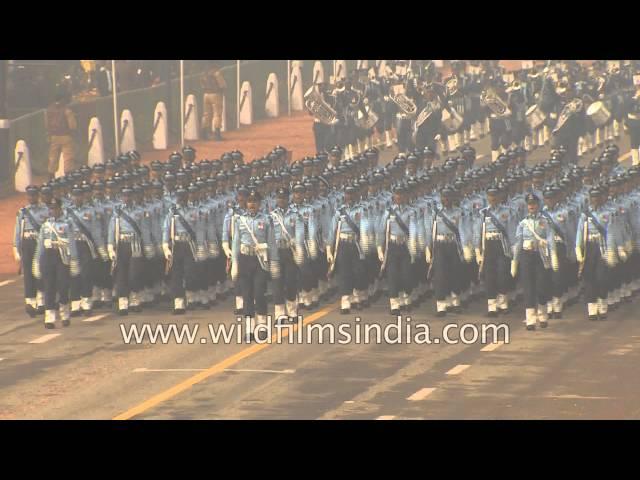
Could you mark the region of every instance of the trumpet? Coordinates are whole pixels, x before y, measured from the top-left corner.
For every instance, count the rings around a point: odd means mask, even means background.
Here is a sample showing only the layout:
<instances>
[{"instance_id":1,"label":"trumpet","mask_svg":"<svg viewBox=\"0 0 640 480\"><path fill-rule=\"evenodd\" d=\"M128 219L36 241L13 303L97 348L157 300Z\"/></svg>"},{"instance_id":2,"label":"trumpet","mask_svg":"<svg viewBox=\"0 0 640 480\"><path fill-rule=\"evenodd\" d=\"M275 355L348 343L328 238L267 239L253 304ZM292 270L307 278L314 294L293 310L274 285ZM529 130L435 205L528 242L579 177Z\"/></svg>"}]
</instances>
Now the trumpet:
<instances>
[{"instance_id":1,"label":"trumpet","mask_svg":"<svg viewBox=\"0 0 640 480\"><path fill-rule=\"evenodd\" d=\"M411 117L416 114L417 108L414 101L403 93L400 93L396 95L392 92L390 92L389 95L390 100L394 102L404 114Z\"/></svg>"}]
</instances>

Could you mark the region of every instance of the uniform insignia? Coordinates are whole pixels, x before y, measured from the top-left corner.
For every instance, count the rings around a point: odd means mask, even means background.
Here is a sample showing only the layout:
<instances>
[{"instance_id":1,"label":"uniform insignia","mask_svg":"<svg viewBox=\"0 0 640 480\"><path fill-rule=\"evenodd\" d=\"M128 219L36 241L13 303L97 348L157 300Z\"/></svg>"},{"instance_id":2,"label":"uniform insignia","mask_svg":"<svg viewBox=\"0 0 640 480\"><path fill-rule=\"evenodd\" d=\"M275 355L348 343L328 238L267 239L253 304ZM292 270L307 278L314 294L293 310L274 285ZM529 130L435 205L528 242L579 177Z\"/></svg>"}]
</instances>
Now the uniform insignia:
<instances>
[{"instance_id":1,"label":"uniform insignia","mask_svg":"<svg viewBox=\"0 0 640 480\"><path fill-rule=\"evenodd\" d=\"M264 224L263 222L259 222L257 226L259 230L260 228L261 230L264 229Z\"/></svg>"}]
</instances>

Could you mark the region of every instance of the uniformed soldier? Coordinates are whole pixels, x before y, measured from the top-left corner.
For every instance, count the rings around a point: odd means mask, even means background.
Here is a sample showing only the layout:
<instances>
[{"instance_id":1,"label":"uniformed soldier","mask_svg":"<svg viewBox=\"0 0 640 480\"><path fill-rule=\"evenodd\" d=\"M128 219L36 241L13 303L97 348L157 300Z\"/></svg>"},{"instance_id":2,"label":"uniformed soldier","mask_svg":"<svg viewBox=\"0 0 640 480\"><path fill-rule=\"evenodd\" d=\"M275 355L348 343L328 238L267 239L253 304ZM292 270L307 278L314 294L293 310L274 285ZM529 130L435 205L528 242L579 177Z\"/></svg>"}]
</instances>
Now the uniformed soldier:
<instances>
[{"instance_id":1,"label":"uniformed soldier","mask_svg":"<svg viewBox=\"0 0 640 480\"><path fill-rule=\"evenodd\" d=\"M77 128L77 121L75 115L68 105L71 96L65 87L58 87L54 103L47 108L45 117L45 121L47 132L49 139L48 170L49 178L53 179L58 169L58 163L62 152L64 159L64 165L63 169L65 174L69 174L74 167L75 159L75 149L73 135Z\"/></svg>"},{"instance_id":2,"label":"uniformed soldier","mask_svg":"<svg viewBox=\"0 0 640 480\"><path fill-rule=\"evenodd\" d=\"M636 86L636 92L629 102L629 103L625 120L625 125L629 135L632 161L633 165L640 165L640 84Z\"/></svg>"},{"instance_id":3,"label":"uniformed soldier","mask_svg":"<svg viewBox=\"0 0 640 480\"><path fill-rule=\"evenodd\" d=\"M280 277L274 281L273 298L275 306L274 319L279 322L288 319L292 321L297 321L298 315L298 303L297 296L299 288L300 268L305 260L304 243L305 239L304 232L304 222L296 204L289 204L289 189L281 186L277 191L277 203L270 215L273 220L274 230L274 236L278 249Z\"/></svg>"},{"instance_id":4,"label":"uniformed soldier","mask_svg":"<svg viewBox=\"0 0 640 480\"><path fill-rule=\"evenodd\" d=\"M177 203L171 208L164 221L163 228L162 244L170 280L171 295L173 299L173 314L183 314L191 302L191 310L195 307L198 282L198 268L195 263L203 260L203 240L200 210L190 201L190 192L185 189L177 189ZM195 186L191 190L191 194L194 194Z\"/></svg>"},{"instance_id":5,"label":"uniformed soldier","mask_svg":"<svg viewBox=\"0 0 640 480\"><path fill-rule=\"evenodd\" d=\"M517 213L509 206L500 202L500 189L494 186L487 189L488 206L480 210L480 215L474 219L474 246L479 265L479 274L485 283L488 317L495 317L499 313L509 313L508 293L511 281L509 272L511 256L511 247L514 242L518 221Z\"/></svg>"},{"instance_id":6,"label":"uniformed soldier","mask_svg":"<svg viewBox=\"0 0 640 480\"><path fill-rule=\"evenodd\" d=\"M42 225L39 232L37 245L33 263L33 273L35 278L41 279L43 283L45 306L45 327L49 329L54 328L58 315L64 327L70 324L69 292L71 279L78 276L80 271L73 226L69 220L63 215L61 201L56 198L50 201L48 218Z\"/></svg>"},{"instance_id":7,"label":"uniformed soldier","mask_svg":"<svg viewBox=\"0 0 640 480\"><path fill-rule=\"evenodd\" d=\"M246 213L246 204L249 193L249 189L245 186L239 186L236 192L235 205L232 198L226 193L222 193L222 199L225 214L223 219L221 240L222 248L227 258L226 269L227 274L231 274L232 262L233 260L231 247L233 243L233 238L237 230L237 222L238 216ZM243 296L239 285L237 282L234 287L235 293L235 315L241 315L243 308ZM224 187L221 182L225 177L224 173L219 175L223 176L218 180L219 193Z\"/></svg>"},{"instance_id":8,"label":"uniformed soldier","mask_svg":"<svg viewBox=\"0 0 640 480\"><path fill-rule=\"evenodd\" d=\"M86 316L90 316L92 312L93 289L97 277L98 259L106 258L107 254L103 240L102 220L97 218L93 208L85 199L85 194L82 186L76 185L72 190L73 205L66 210L68 219L72 224L80 267L80 275L71 280L71 315L76 316L82 313ZM91 191L90 185L86 185L89 195Z\"/></svg>"},{"instance_id":9,"label":"uniformed soldier","mask_svg":"<svg viewBox=\"0 0 640 480\"><path fill-rule=\"evenodd\" d=\"M431 265L428 274L430 280L432 275L436 299L436 316L444 316L449 310L458 313L461 309L460 297L466 269L463 264L472 260L472 240L469 219L460 207L454 206L455 190L447 185L441 192L442 208L438 208L425 224L426 252L426 262Z\"/></svg>"},{"instance_id":10,"label":"uniformed soldier","mask_svg":"<svg viewBox=\"0 0 640 480\"><path fill-rule=\"evenodd\" d=\"M20 262L23 275L24 283L25 308L28 315L33 317L44 309L44 298L42 285L33 275L32 266L39 233L42 224L47 218L49 213L47 205L39 202L39 189L35 186L31 185L26 188L28 204L19 210L17 214L14 232L13 250L16 261Z\"/></svg>"},{"instance_id":11,"label":"uniformed soldier","mask_svg":"<svg viewBox=\"0 0 640 480\"><path fill-rule=\"evenodd\" d=\"M349 185L344 188L344 203L337 210L333 217L326 247L327 259L329 263L329 275L337 274L341 299L340 310L342 314L349 314L352 306L360 309L359 300L356 292L366 290L366 280L364 256L360 242L360 231L363 219L362 207L357 201L357 190L353 185Z\"/></svg>"},{"instance_id":12,"label":"uniformed soldier","mask_svg":"<svg viewBox=\"0 0 640 480\"><path fill-rule=\"evenodd\" d=\"M407 205L407 191L404 186L399 185L394 188L393 195L393 204L384 211L376 233L378 258L381 264L381 274L386 274L391 315L399 315L401 310L409 309L411 305L409 300L414 287L414 277L412 267L418 257L418 224L416 211Z\"/></svg>"},{"instance_id":13,"label":"uniformed soldier","mask_svg":"<svg viewBox=\"0 0 640 480\"><path fill-rule=\"evenodd\" d=\"M134 205L133 189L125 188L121 191L122 204L116 206L109 224L107 249L112 265L112 274L114 278L114 284L117 301L117 310L120 315L127 315L131 306L131 311L140 311L139 293L142 288L142 284L144 261L145 234L141 228L144 221L144 210Z\"/></svg>"},{"instance_id":14,"label":"uniformed soldier","mask_svg":"<svg viewBox=\"0 0 640 480\"><path fill-rule=\"evenodd\" d=\"M275 241L273 219L260 211L261 194L252 189L247 199L247 210L242 214L238 215L236 226L237 230L233 237L232 250L232 279L238 280L243 298L243 312L246 322L246 338L248 342L257 337L264 341L267 337L267 303L265 296L269 277L274 280L280 278L278 248Z\"/></svg>"},{"instance_id":15,"label":"uniformed soldier","mask_svg":"<svg viewBox=\"0 0 640 480\"><path fill-rule=\"evenodd\" d=\"M217 142L222 140L221 132L222 124L223 102L223 96L227 87L224 77L217 65L212 65L210 69L201 77L201 84L204 94L204 113L202 121L202 136L204 140L208 139L213 127L214 138Z\"/></svg>"},{"instance_id":16,"label":"uniformed soldier","mask_svg":"<svg viewBox=\"0 0 640 480\"><path fill-rule=\"evenodd\" d=\"M542 329L548 327L547 303L550 297L549 291L551 262L549 249L549 245L552 240L553 231L545 217L540 212L540 200L534 193L529 193L526 198L528 210L528 216L521 221L517 228L515 242L513 246L513 258L511 262L511 274L515 279L518 274L522 276L527 330L535 330L537 322Z\"/></svg>"},{"instance_id":17,"label":"uniformed soldier","mask_svg":"<svg viewBox=\"0 0 640 480\"><path fill-rule=\"evenodd\" d=\"M587 314L589 320L607 319L608 305L607 300L611 269L616 265L617 259L615 228L611 228L613 223L611 211L605 204L605 199L601 189L594 187L589 191L590 203L590 208L583 212L579 220L576 237L576 256L580 266L580 272L584 285L584 293L587 304Z\"/></svg>"}]
</instances>

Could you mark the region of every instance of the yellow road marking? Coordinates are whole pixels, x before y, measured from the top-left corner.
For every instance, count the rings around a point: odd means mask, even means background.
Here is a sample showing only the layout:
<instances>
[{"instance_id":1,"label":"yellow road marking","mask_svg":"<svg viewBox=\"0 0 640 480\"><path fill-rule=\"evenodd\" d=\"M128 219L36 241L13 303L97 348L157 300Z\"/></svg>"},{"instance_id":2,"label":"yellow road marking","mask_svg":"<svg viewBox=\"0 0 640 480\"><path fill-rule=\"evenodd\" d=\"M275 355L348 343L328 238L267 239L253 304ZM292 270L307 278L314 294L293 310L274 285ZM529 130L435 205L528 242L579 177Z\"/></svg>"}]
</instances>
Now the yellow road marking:
<instances>
[{"instance_id":1,"label":"yellow road marking","mask_svg":"<svg viewBox=\"0 0 640 480\"><path fill-rule=\"evenodd\" d=\"M203 371L148 399L113 418L113 420L128 420L145 412L165 401L176 396L184 391L216 374L220 373L244 359L249 357L261 351L271 345L270 343L264 343L262 344L255 344L223 360ZM331 312L338 306L338 301L313 314L308 317L303 321L302 325L306 325L315 321ZM295 333L299 327L297 323L292 329L284 329L281 334L281 338L286 338L290 333ZM277 334L272 335L272 342L277 341Z\"/></svg>"}]
</instances>

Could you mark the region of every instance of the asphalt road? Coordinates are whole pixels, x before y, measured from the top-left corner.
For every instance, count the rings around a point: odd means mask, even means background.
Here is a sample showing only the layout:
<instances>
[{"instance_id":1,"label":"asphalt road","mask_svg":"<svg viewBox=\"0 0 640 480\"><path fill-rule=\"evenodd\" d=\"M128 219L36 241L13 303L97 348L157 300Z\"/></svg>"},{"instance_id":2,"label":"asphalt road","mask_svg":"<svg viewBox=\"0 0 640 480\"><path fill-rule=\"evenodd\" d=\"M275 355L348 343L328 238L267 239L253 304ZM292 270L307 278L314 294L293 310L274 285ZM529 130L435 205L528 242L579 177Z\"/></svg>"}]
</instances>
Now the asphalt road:
<instances>
[{"instance_id":1,"label":"asphalt road","mask_svg":"<svg viewBox=\"0 0 640 480\"><path fill-rule=\"evenodd\" d=\"M230 299L207 311L199 310L180 317L169 316L167 304L121 318L106 310L97 310L90 319L74 318L71 327L45 331L41 317L32 320L24 314L21 277L0 278L0 419L453 419L640 419L640 385L636 380L640 354L640 324L635 313L638 299L609 314L608 321L587 322L582 304L567 308L563 319L552 320L547 330L525 331L522 305L515 306L510 314L494 319L485 318L485 301L476 299L462 314L436 318L432 298L409 314L412 324L428 323L432 338L442 338L442 327L452 322L479 327L497 323L508 329L508 339L501 333L498 339L506 343L411 344L375 343L328 344L315 341L303 344L212 344L207 325L235 324ZM313 325L325 326L343 324L353 332L365 324L386 325L398 321L388 315L388 299L382 298L368 309L345 316L338 315L336 303L324 305L317 311L306 313L301 330ZM125 344L121 328L145 323L199 326L195 343ZM487 137L475 144L481 162L490 160ZM545 158L548 147L529 155L532 162ZM629 152L628 139L620 140L621 152ZM459 329L451 329L448 337L459 340ZM384 152L382 161L387 161L394 151Z\"/></svg>"}]
</instances>

